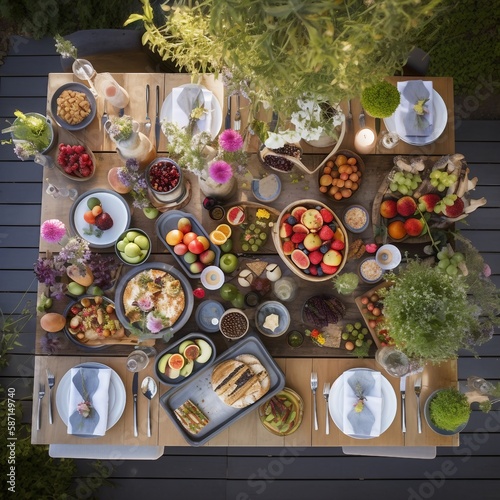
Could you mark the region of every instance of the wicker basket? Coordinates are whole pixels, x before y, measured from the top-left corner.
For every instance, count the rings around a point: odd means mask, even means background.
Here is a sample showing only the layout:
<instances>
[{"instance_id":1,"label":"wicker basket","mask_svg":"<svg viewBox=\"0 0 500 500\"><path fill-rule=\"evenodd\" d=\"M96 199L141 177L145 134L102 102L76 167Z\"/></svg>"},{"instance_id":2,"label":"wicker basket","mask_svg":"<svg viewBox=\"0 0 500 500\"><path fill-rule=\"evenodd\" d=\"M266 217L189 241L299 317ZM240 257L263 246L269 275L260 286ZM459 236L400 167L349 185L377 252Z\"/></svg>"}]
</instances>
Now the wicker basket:
<instances>
[{"instance_id":1,"label":"wicker basket","mask_svg":"<svg viewBox=\"0 0 500 500\"><path fill-rule=\"evenodd\" d=\"M297 276L305 280L315 282L320 282L328 280L334 276L341 272L347 260L348 248L348 238L347 233L339 217L334 213L332 209L323 203L313 199L306 199L296 201L289 205L281 212L277 224L273 226L272 236L277 252L287 267ZM281 220L285 214L290 214L293 209L300 206L308 208L313 208L318 207L325 208L333 214L336 223L344 238L345 248L342 250L343 258L337 270L334 274L325 274L322 276L316 276L304 273L304 271L296 266L289 256L285 255L282 248L282 240L279 234L279 229L281 224Z\"/></svg>"}]
</instances>

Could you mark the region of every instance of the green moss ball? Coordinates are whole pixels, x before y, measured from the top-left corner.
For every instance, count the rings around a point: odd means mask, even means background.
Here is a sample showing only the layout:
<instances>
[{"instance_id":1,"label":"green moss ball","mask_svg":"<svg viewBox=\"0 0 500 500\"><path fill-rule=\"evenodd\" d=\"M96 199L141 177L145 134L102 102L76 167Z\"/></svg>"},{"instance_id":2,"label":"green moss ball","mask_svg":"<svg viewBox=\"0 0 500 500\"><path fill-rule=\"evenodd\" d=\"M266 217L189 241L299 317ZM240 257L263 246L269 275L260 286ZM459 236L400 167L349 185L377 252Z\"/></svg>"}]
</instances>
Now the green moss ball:
<instances>
[{"instance_id":1,"label":"green moss ball","mask_svg":"<svg viewBox=\"0 0 500 500\"><path fill-rule=\"evenodd\" d=\"M429 407L430 415L432 421L436 427L449 431L454 431L459 427L468 421L471 411L469 403L466 396L454 388L451 388L440 391L432 400Z\"/></svg>"},{"instance_id":2,"label":"green moss ball","mask_svg":"<svg viewBox=\"0 0 500 500\"><path fill-rule=\"evenodd\" d=\"M366 112L373 117L378 118L384 118L392 115L400 103L400 94L396 87L386 81L381 81L381 82L366 88L362 91L361 98L361 103Z\"/></svg>"}]
</instances>

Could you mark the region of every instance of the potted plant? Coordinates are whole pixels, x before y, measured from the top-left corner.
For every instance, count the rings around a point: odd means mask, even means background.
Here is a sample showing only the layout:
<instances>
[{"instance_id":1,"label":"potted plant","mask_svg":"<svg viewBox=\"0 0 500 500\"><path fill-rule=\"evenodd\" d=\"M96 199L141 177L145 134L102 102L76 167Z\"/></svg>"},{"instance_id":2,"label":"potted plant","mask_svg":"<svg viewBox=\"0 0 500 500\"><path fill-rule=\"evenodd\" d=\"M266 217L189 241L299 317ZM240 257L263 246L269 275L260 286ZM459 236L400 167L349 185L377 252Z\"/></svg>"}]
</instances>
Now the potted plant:
<instances>
[{"instance_id":1,"label":"potted plant","mask_svg":"<svg viewBox=\"0 0 500 500\"><path fill-rule=\"evenodd\" d=\"M435 432L446 435L454 434L461 431L466 425L470 417L471 409L467 397L455 388L447 388L435 391L430 395L425 404L424 413L426 420L429 425Z\"/></svg>"},{"instance_id":2,"label":"potted plant","mask_svg":"<svg viewBox=\"0 0 500 500\"><path fill-rule=\"evenodd\" d=\"M354 2L325 2L321 0L311 0L305 3L243 0L237 2L228 2L224 0L206 0L200 3L184 0L163 9L164 24L157 25L153 8L148 0L142 0L143 10L142 14L132 14L125 23L142 22L146 30L142 40L165 60L170 60L191 73L209 72L222 73L229 93L239 92L251 101L254 115L259 108L266 107L288 119L295 109L297 100L308 94L323 96L328 103L338 103L343 99L360 95L362 90L401 69L405 62L417 36L425 29L427 23L444 13L449 8L444 1L438 0L432 4L393 0ZM407 19L418 19L419 23L409 23Z\"/></svg>"},{"instance_id":3,"label":"potted plant","mask_svg":"<svg viewBox=\"0 0 500 500\"><path fill-rule=\"evenodd\" d=\"M374 85L364 88L361 94L361 104L365 111L371 116L375 118L385 118L391 116L395 111L400 103L400 94L395 86L384 80L382 80Z\"/></svg>"}]
</instances>

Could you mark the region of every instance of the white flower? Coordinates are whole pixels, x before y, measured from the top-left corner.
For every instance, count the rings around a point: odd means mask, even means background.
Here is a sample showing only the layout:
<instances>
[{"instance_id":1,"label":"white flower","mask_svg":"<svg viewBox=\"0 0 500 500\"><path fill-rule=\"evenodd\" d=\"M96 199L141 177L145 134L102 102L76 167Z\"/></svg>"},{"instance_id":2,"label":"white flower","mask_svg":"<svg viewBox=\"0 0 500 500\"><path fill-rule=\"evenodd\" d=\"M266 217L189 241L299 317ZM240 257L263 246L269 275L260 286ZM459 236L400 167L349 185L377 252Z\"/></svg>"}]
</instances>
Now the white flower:
<instances>
[{"instance_id":1,"label":"white flower","mask_svg":"<svg viewBox=\"0 0 500 500\"><path fill-rule=\"evenodd\" d=\"M275 149L280 148L284 146L286 142L284 138L281 134L270 132L269 131L268 136L268 137L265 142L265 146L271 149Z\"/></svg>"},{"instance_id":2,"label":"white flower","mask_svg":"<svg viewBox=\"0 0 500 500\"><path fill-rule=\"evenodd\" d=\"M293 130L287 130L283 132L281 132L281 133L286 143L295 143L300 141L301 137L299 133L297 131Z\"/></svg>"}]
</instances>

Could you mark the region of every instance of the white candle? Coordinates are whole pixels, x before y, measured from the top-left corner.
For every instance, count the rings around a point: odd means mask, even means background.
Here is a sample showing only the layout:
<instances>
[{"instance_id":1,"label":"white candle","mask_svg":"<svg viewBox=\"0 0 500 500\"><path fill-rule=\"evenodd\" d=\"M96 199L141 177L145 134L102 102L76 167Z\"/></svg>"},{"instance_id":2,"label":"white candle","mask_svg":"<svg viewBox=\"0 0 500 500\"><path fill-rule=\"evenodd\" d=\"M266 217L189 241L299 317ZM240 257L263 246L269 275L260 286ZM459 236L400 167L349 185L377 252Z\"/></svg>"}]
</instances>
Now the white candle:
<instances>
[{"instance_id":1,"label":"white candle","mask_svg":"<svg viewBox=\"0 0 500 500\"><path fill-rule=\"evenodd\" d=\"M356 134L354 142L354 146L356 151L361 154L367 154L371 152L374 147L375 143L375 134L372 129L367 128L363 128Z\"/></svg>"}]
</instances>

